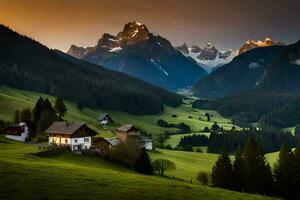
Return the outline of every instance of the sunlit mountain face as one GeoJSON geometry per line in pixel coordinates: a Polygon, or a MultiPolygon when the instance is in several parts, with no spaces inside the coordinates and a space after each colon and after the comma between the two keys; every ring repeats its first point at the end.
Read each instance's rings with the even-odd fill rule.
{"type": "Polygon", "coordinates": [[[125,73],[155,85],[163,87],[170,90],[177,90],[185,87],[190,86],[207,74],[207,72],[194,60],[185,56],[179,51],[174,48],[169,40],[157,34],[151,33],[145,25],[136,21],[125,23],[124,29],[115,35],[104,33],[95,46],[89,47],[80,47],[73,45],[70,48],[67,52],[70,55],[83,60],[96,64],[101,65],[109,69],[125,73]]]}
{"type": "Polygon", "coordinates": [[[270,39],[272,38],[266,37],[265,37],[264,41],[259,41],[261,40],[256,41],[248,39],[244,45],[239,49],[238,54],[240,54],[255,48],[260,47],[264,47],[278,45],[286,45],[284,44],[286,43],[277,41],[270,39]]]}

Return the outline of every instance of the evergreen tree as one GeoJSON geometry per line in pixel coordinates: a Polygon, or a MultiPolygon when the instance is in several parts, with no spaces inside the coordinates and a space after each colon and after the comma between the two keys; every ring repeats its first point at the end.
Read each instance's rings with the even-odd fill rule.
{"type": "Polygon", "coordinates": [[[22,122],[26,122],[31,121],[32,115],[31,110],[28,108],[24,109],[20,112],[20,121],[22,122]]]}
{"type": "Polygon", "coordinates": [[[232,169],[232,165],[229,156],[225,150],[219,157],[212,169],[212,175],[211,180],[213,185],[217,187],[228,188],[232,187],[231,186],[232,169]]]}
{"type": "Polygon", "coordinates": [[[14,123],[19,123],[20,121],[20,112],[21,111],[17,110],[15,111],[14,112],[14,123]]]}
{"type": "Polygon", "coordinates": [[[294,157],[295,155],[294,162],[294,173],[295,187],[297,190],[296,189],[295,194],[296,198],[294,199],[300,199],[300,189],[299,191],[300,185],[300,141],[294,152],[294,157]]]}
{"type": "Polygon", "coordinates": [[[44,100],[41,96],[38,101],[37,101],[33,110],[33,119],[35,123],[38,122],[41,116],[41,112],[42,113],[44,109],[43,105],[44,107],[44,100]]]}
{"type": "Polygon", "coordinates": [[[242,149],[239,147],[236,152],[235,155],[235,159],[233,164],[232,179],[232,188],[237,191],[243,191],[244,184],[243,179],[244,166],[244,162],[242,154],[242,149]]]}
{"type": "Polygon", "coordinates": [[[284,143],[281,148],[279,156],[279,159],[275,165],[274,170],[275,188],[279,195],[285,198],[292,198],[294,193],[293,189],[295,184],[294,177],[294,172],[293,168],[294,164],[294,156],[291,150],[288,145],[284,143]]]}
{"type": "Polygon", "coordinates": [[[57,120],[57,117],[55,113],[47,110],[44,110],[42,113],[40,118],[38,122],[37,123],[37,133],[41,135],[43,135],[44,131],[56,120],[57,120]]]}
{"type": "Polygon", "coordinates": [[[245,185],[245,191],[253,193],[268,194],[272,191],[273,181],[273,179],[270,165],[266,162],[265,154],[263,152],[260,146],[256,140],[252,137],[248,140],[248,141],[245,147],[243,155],[244,155],[244,176],[243,174],[245,185]]]}
{"type": "Polygon", "coordinates": [[[153,173],[153,168],[150,157],[149,156],[146,150],[146,149],[143,148],[139,157],[136,161],[135,165],[134,167],[136,171],[143,174],[147,174],[152,175],[153,173]]]}
{"type": "Polygon", "coordinates": [[[42,108],[43,112],[45,110],[51,111],[50,112],[54,111],[54,110],[51,103],[48,98],[46,99],[45,100],[42,106],[42,108]]]}
{"type": "Polygon", "coordinates": [[[56,112],[57,112],[60,119],[62,119],[65,115],[67,111],[67,109],[64,103],[63,99],[59,98],[57,98],[55,102],[54,108],[56,112]]]}
{"type": "Polygon", "coordinates": [[[212,133],[213,132],[217,132],[220,128],[220,126],[216,123],[218,122],[214,122],[214,123],[211,128],[212,133]]]}

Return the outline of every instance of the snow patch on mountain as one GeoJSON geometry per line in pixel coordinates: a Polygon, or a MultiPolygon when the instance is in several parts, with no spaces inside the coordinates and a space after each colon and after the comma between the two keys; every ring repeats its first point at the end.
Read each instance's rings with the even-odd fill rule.
{"type": "Polygon", "coordinates": [[[117,52],[123,49],[120,47],[115,47],[113,48],[112,48],[108,51],[111,52],[117,52]]]}
{"type": "Polygon", "coordinates": [[[247,66],[249,67],[247,68],[254,69],[262,67],[261,65],[260,65],[256,62],[252,62],[247,66]]]}
{"type": "Polygon", "coordinates": [[[290,62],[293,64],[300,66],[300,59],[295,59],[297,60],[290,62]]]}
{"type": "Polygon", "coordinates": [[[187,47],[186,43],[185,43],[181,46],[175,48],[180,51],[181,51],[182,54],[188,57],[192,58],[202,67],[209,73],[221,66],[228,63],[236,56],[237,56],[237,51],[235,51],[231,49],[229,49],[225,51],[219,51],[210,41],[206,46],[202,48],[197,46],[198,45],[194,45],[191,47],[187,47]]]}
{"type": "Polygon", "coordinates": [[[149,60],[156,66],[156,67],[160,69],[160,71],[162,71],[167,77],[169,75],[165,70],[152,59],[149,60]]]}

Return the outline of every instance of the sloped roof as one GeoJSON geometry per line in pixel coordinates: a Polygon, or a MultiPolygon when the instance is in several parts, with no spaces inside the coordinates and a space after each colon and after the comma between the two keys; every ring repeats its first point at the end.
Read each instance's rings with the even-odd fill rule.
{"type": "Polygon", "coordinates": [[[76,123],[58,122],[53,122],[53,123],[45,132],[45,133],[56,134],[64,134],[71,135],[87,123],[76,123]]]}
{"type": "Polygon", "coordinates": [[[117,129],[117,131],[121,131],[126,132],[132,129],[132,128],[136,129],[133,125],[129,124],[124,124],[126,125],[123,125],[117,129]]]}
{"type": "Polygon", "coordinates": [[[103,138],[113,146],[115,146],[121,143],[121,140],[115,137],[113,138],[103,138]]]}

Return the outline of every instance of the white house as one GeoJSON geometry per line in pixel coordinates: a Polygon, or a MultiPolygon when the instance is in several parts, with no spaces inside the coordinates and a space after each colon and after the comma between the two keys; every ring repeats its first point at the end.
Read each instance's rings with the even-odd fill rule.
{"type": "Polygon", "coordinates": [[[49,136],[49,145],[52,146],[57,146],[59,147],[64,146],[68,146],[73,151],[79,151],[90,148],[92,143],[92,139],[91,137],[94,133],[94,131],[87,127],[85,123],[77,123],[59,122],[55,122],[45,131],[49,136]]]}
{"type": "Polygon", "coordinates": [[[29,134],[29,129],[26,123],[22,122],[21,123],[15,124],[10,126],[4,130],[6,133],[6,137],[10,139],[22,142],[27,142],[25,141],[29,140],[30,135],[29,134]]]}

